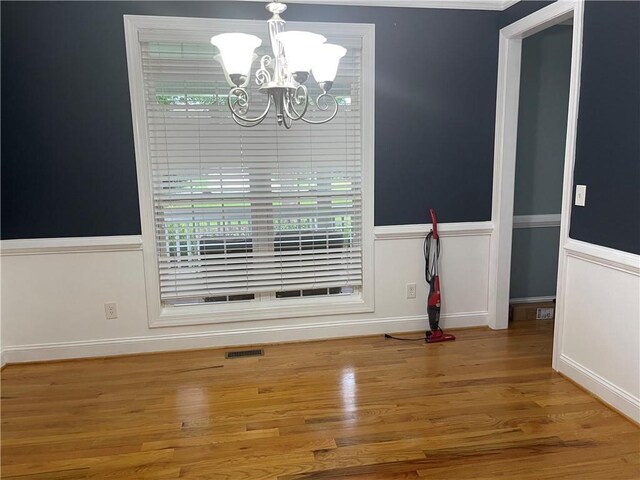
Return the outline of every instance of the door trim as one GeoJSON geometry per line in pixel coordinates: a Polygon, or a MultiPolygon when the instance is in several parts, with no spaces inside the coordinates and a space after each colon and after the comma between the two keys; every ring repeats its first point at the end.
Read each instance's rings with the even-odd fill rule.
{"type": "Polygon", "coordinates": [[[569,237],[578,113],[582,49],[584,0],[560,0],[500,30],[494,156],[494,176],[492,202],[492,222],[494,226],[491,241],[489,272],[489,297],[488,302],[489,326],[494,329],[504,329],[508,327],[508,312],[512,238],[515,173],[522,39],[573,18],[572,52],[562,199],[560,230],[557,303],[554,340],[553,368],[557,368],[558,358],[558,340],[561,336],[563,323],[563,280],[566,268],[566,258],[563,252],[569,237]]]}

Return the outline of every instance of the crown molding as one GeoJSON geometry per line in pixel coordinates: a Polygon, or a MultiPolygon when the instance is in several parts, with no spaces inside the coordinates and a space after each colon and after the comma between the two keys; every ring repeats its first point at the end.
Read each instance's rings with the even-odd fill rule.
{"type": "MultiPolygon", "coordinates": [[[[521,0],[286,0],[286,3],[315,4],[321,4],[345,6],[391,7],[418,8],[457,9],[503,11],[521,0]]],[[[238,1],[256,1],[254,0],[235,0],[238,1]]]]}
{"type": "Polygon", "coordinates": [[[502,4],[501,10],[505,10],[519,2],[521,0],[504,0],[501,2],[502,4]]]}

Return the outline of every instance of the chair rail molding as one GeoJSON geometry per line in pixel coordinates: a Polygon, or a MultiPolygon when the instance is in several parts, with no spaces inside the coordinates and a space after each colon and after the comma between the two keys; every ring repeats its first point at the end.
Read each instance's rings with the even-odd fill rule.
{"type": "Polygon", "coordinates": [[[565,244],[564,249],[568,256],[631,274],[636,276],[640,276],[640,255],[630,253],[573,239],[569,239],[565,244]]]}
{"type": "Polygon", "coordinates": [[[0,255],[5,256],[45,254],[74,253],[88,253],[118,251],[135,251],[142,250],[142,237],[139,235],[124,235],[122,236],[69,237],[59,238],[49,238],[27,239],[3,240],[0,243],[0,255]]]}
{"type": "MultiPolygon", "coordinates": [[[[390,240],[407,239],[424,238],[432,229],[432,224],[408,224],[406,225],[400,225],[378,226],[374,227],[374,232],[375,240],[390,240]]],[[[488,221],[484,222],[438,223],[438,230],[441,237],[480,236],[484,236],[491,235],[493,231],[493,226],[491,222],[488,221]]]]}
{"type": "Polygon", "coordinates": [[[513,216],[513,229],[532,228],[539,228],[560,227],[561,221],[561,214],[523,215],[513,216]]]}

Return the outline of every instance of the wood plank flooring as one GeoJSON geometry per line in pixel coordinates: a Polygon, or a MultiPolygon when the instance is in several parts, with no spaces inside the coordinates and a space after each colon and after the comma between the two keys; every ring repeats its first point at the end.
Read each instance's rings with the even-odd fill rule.
{"type": "Polygon", "coordinates": [[[431,345],[385,340],[382,336],[265,346],[265,357],[224,360],[224,350],[203,350],[41,364],[8,366],[2,373],[2,479],[265,479],[288,480],[333,479],[363,480],[424,478],[435,479],[640,479],[640,429],[551,370],[552,322],[531,321],[515,324],[507,331],[478,329],[456,330],[457,342],[431,345]]]}

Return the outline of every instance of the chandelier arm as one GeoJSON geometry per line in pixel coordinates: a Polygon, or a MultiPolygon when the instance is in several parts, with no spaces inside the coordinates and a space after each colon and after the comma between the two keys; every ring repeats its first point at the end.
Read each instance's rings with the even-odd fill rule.
{"type": "Polygon", "coordinates": [[[272,59],[269,55],[265,55],[261,58],[260,65],[260,69],[257,70],[255,77],[256,84],[260,86],[267,83],[271,82],[271,75],[267,67],[272,63],[272,59]]]}
{"type": "Polygon", "coordinates": [[[232,112],[232,118],[234,122],[242,127],[248,127],[246,128],[254,127],[262,123],[266,117],[266,115],[259,120],[255,122],[250,123],[246,122],[246,123],[242,121],[242,117],[240,117],[232,112]]]}
{"type": "Polygon", "coordinates": [[[330,121],[337,115],[338,109],[338,102],[334,96],[326,93],[322,93],[322,94],[318,96],[316,100],[316,104],[320,110],[325,111],[329,109],[329,104],[327,103],[327,99],[331,99],[334,104],[333,111],[329,117],[325,119],[317,121],[309,120],[303,117],[302,116],[301,120],[309,124],[317,125],[326,123],[330,121]]]}
{"type": "Polygon", "coordinates": [[[291,128],[293,119],[286,114],[286,115],[283,116],[283,124],[287,130],[291,128]]]}
{"type": "Polygon", "coordinates": [[[257,117],[244,117],[241,112],[244,109],[248,108],[248,93],[243,87],[235,87],[230,90],[227,100],[227,103],[233,118],[239,125],[248,127],[257,125],[262,122],[269,112],[271,105],[271,98],[269,95],[266,107],[263,113],[257,117]],[[232,96],[236,95],[237,99],[233,103],[232,96]],[[248,125],[242,125],[244,124],[237,121],[239,120],[247,124],[248,125]],[[236,110],[235,106],[239,106],[240,110],[236,110]]]}
{"type": "Polygon", "coordinates": [[[308,101],[308,91],[305,85],[299,85],[296,89],[292,96],[290,93],[288,96],[288,102],[285,102],[284,108],[286,113],[291,119],[296,121],[301,119],[306,114],[309,102],[308,101]],[[303,110],[300,114],[295,107],[296,104],[304,104],[303,110]],[[302,96],[299,96],[298,90],[302,91],[302,96]],[[298,100],[301,98],[303,100],[298,100]]]}

